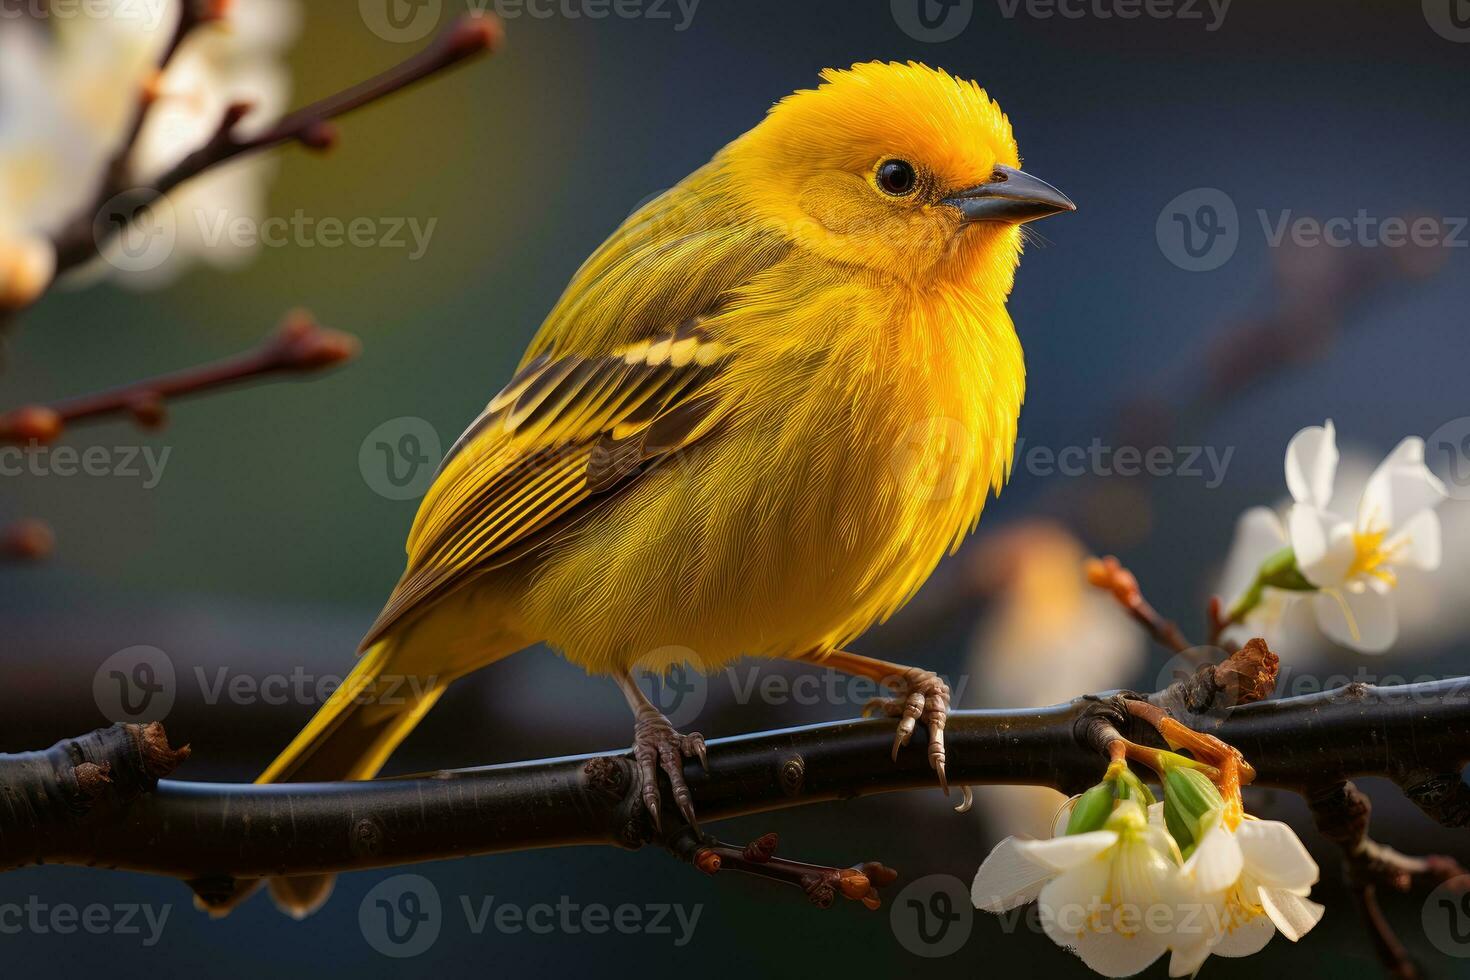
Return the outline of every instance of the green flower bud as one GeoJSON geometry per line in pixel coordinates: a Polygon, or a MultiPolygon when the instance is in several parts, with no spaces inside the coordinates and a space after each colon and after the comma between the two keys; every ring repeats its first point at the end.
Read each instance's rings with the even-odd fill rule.
{"type": "Polygon", "coordinates": [[[1156,802],[1154,795],[1143,781],[1130,770],[1125,770],[1118,776],[1119,782],[1117,796],[1119,800],[1133,800],[1146,810],[1156,802]]]}
{"type": "Polygon", "coordinates": [[[1164,777],[1165,798],[1163,812],[1166,826],[1186,858],[1191,853],[1205,832],[1214,822],[1225,805],[1224,799],[1212,781],[1198,770],[1182,765],[1170,766],[1164,777]]]}
{"type": "Polygon", "coordinates": [[[1112,812],[1115,795],[1115,788],[1113,780],[1106,780],[1088,790],[1079,797],[1070,815],[1065,834],[1070,835],[1085,833],[1101,829],[1112,812]]]}

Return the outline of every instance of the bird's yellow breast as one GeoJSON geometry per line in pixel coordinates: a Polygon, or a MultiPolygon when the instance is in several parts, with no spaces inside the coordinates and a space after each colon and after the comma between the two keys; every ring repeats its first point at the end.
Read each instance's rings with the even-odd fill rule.
{"type": "Polygon", "coordinates": [[[903,604],[977,521],[989,491],[998,490],[1008,474],[1025,380],[1020,345],[1001,301],[984,302],[977,290],[957,287],[918,292],[864,272],[796,252],[744,285],[707,327],[734,348],[716,392],[732,404],[720,428],[652,472],[526,570],[521,611],[527,629],[591,671],[687,661],[710,670],[743,655],[784,656],[837,647],[903,604]]]}

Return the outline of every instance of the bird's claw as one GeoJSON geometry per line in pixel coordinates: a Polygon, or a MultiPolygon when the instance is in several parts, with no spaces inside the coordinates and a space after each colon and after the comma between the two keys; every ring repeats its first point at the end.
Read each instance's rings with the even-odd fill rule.
{"type": "Polygon", "coordinates": [[[684,760],[689,757],[698,758],[703,769],[708,772],[707,748],[703,736],[697,733],[685,735],[677,732],[667,718],[652,708],[639,712],[635,720],[633,754],[640,774],[642,803],[657,832],[662,834],[661,803],[658,781],[659,769],[669,780],[675,804],[686,823],[697,831],[698,827],[690,791],[683,773],[684,760]]]}
{"type": "MultiPolygon", "coordinates": [[[[949,795],[946,767],[945,727],[950,706],[951,690],[944,680],[933,672],[917,668],[912,668],[885,682],[896,691],[895,697],[879,697],[871,699],[863,709],[864,716],[880,711],[889,717],[899,718],[892,749],[892,758],[896,762],[900,750],[910,742],[917,723],[922,720],[929,733],[928,757],[942,790],[949,795]]],[[[964,813],[973,806],[973,794],[968,786],[964,786],[962,803],[955,810],[964,813]]]]}

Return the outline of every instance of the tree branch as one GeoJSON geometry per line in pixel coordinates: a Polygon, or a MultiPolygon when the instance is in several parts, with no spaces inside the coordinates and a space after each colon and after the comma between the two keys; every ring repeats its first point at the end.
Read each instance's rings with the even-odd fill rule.
{"type": "MultiPolygon", "coordinates": [[[[330,121],[402,90],[498,46],[504,34],[499,20],[490,15],[470,14],[460,18],[425,49],[394,68],[342,92],[292,112],[258,136],[239,137],[235,130],[252,108],[248,103],[235,103],[227,109],[211,139],[178,162],[170,170],[140,188],[135,185],[127,165],[134,142],[143,128],[150,100],[146,92],[131,134],[118,152],[95,196],[55,238],[57,277],[94,258],[122,228],[117,222],[98,223],[98,215],[111,199],[129,191],[137,193],[132,221],[145,211],[147,206],[187,181],[230,160],[292,142],[300,142],[313,149],[330,149],[337,137],[330,121]]],[[[207,11],[185,19],[165,56],[166,60],[186,35],[210,17],[207,11]]]]}
{"type": "Polygon", "coordinates": [[[1376,895],[1379,887],[1405,893],[1416,886],[1433,887],[1453,880],[1460,886],[1468,881],[1465,869],[1453,858],[1441,855],[1411,857],[1368,837],[1372,802],[1351,781],[1324,784],[1306,795],[1318,829],[1342,848],[1346,873],[1360,911],[1373,937],[1376,951],[1391,976],[1405,980],[1413,980],[1420,976],[1420,971],[1380,910],[1376,895]]]}
{"type": "Polygon", "coordinates": [[[67,425],[126,413],[145,428],[156,428],[164,422],[165,401],[278,374],[316,372],[355,357],[360,348],[355,336],[321,327],[307,311],[296,311],[286,316],[281,326],[258,348],[234,357],[131,384],[100,393],[73,398],[48,405],[28,405],[0,414],[0,442],[44,444],[58,439],[67,425]]]}
{"type": "MultiPolygon", "coordinates": [[[[136,752],[137,726],[115,726],[45,751],[0,758],[0,870],[43,862],[127,869],[185,878],[208,901],[224,902],[243,879],[391,866],[428,860],[574,844],[663,845],[693,860],[705,849],[671,812],[663,817],[669,834],[661,839],[641,805],[637,773],[627,753],[600,754],[352,783],[251,785],[162,781],[154,787],[136,752]],[[75,771],[87,763],[109,771],[113,779],[78,808],[75,771]]],[[[1386,775],[1442,824],[1465,827],[1470,812],[1458,773],[1470,757],[1470,678],[1400,687],[1354,685],[1332,692],[1229,709],[1211,731],[1243,752],[1258,769],[1256,783],[1306,794],[1323,783],[1363,775],[1386,775]]],[[[892,722],[871,720],[842,722],[710,741],[708,774],[695,765],[685,774],[704,822],[825,801],[934,786],[924,753],[907,751],[891,762],[892,722]]],[[[952,780],[968,784],[1032,784],[1078,792],[1098,779],[1107,761],[1098,749],[1098,732],[1118,732],[1137,742],[1158,742],[1150,726],[1131,718],[1115,692],[1042,709],[955,712],[947,724],[952,780]]],[[[1173,688],[1153,697],[1156,703],[1184,696],[1173,688]]]]}

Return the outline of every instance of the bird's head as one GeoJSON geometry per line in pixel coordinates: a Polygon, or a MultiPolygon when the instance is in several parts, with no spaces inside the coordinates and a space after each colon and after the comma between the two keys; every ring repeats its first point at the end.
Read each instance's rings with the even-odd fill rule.
{"type": "Polygon", "coordinates": [[[799,91],[777,103],[761,124],[725,151],[732,189],[761,221],[774,224],[793,241],[835,261],[858,264],[916,286],[946,282],[985,285],[1008,293],[1022,244],[1022,224],[1076,207],[1054,187],[1021,171],[1017,147],[1008,118],[977,84],[922,65],[872,62],[824,72],[819,88],[799,91]]]}

